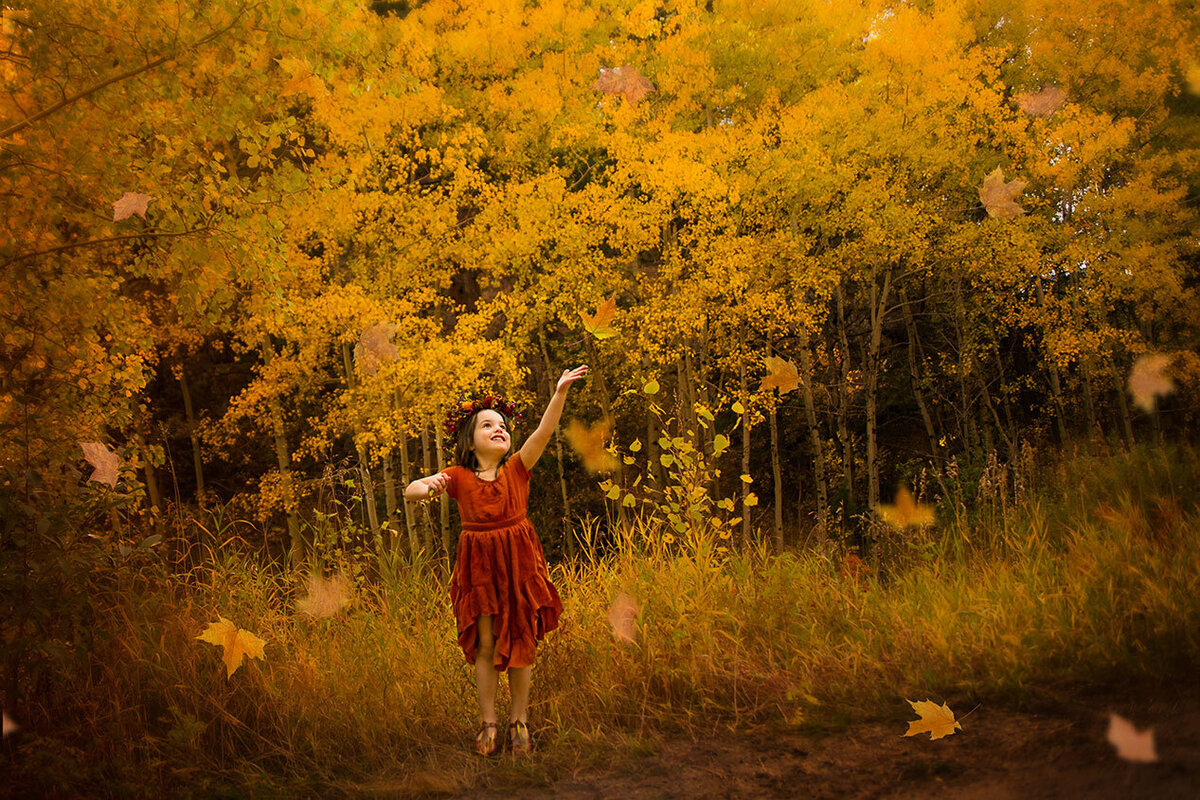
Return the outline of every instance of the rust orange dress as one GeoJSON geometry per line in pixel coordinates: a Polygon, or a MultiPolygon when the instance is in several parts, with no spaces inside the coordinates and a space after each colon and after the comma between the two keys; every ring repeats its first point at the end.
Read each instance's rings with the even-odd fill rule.
{"type": "Polygon", "coordinates": [[[541,542],[526,515],[530,472],[517,452],[504,463],[494,481],[486,481],[467,468],[457,464],[440,471],[449,477],[447,492],[458,502],[462,526],[450,588],[459,644],[468,664],[474,665],[477,652],[477,622],[480,615],[492,615],[495,644],[493,662],[498,671],[534,664],[536,643],[544,639],[545,633],[557,628],[563,606],[557,590],[551,582],[541,542]]]}

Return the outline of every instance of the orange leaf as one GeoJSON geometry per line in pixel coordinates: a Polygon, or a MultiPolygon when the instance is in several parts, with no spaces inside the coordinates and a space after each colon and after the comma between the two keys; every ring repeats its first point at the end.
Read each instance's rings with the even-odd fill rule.
{"type": "Polygon", "coordinates": [[[617,334],[617,330],[611,325],[617,310],[614,294],[599,306],[595,314],[590,316],[585,314],[581,311],[576,311],[582,319],[586,331],[590,333],[598,339],[603,339],[611,337],[617,334]]]}
{"type": "Polygon", "coordinates": [[[326,580],[321,574],[314,573],[309,576],[308,585],[308,596],[297,602],[297,609],[316,617],[331,617],[344,607],[350,604],[352,600],[349,580],[343,573],[326,580]]]}
{"type": "Polygon", "coordinates": [[[635,640],[635,619],[639,609],[638,603],[628,594],[620,593],[610,607],[607,615],[615,640],[633,643],[635,640]]]}
{"type": "Polygon", "coordinates": [[[1116,748],[1118,756],[1126,761],[1147,763],[1159,761],[1156,754],[1152,727],[1140,733],[1130,721],[1114,713],[1110,713],[1110,724],[1107,731],[1107,739],[1116,748]]]}
{"type": "Polygon", "coordinates": [[[902,486],[897,491],[895,505],[878,505],[877,510],[881,518],[887,523],[899,528],[911,526],[925,526],[933,524],[935,520],[933,507],[917,504],[909,491],[906,487],[902,486]]]}
{"type": "Polygon", "coordinates": [[[1048,117],[1060,108],[1066,102],[1067,92],[1057,87],[1045,86],[1035,93],[1024,93],[1016,97],[1016,101],[1021,110],[1030,115],[1048,117]]]}
{"type": "Polygon", "coordinates": [[[772,388],[778,388],[782,395],[797,388],[799,381],[798,373],[796,367],[792,362],[768,355],[764,360],[770,373],[762,379],[761,389],[766,390],[772,388]]]}
{"type": "Polygon", "coordinates": [[[1128,389],[1136,405],[1148,412],[1153,412],[1155,405],[1155,398],[1172,392],[1175,388],[1174,381],[1164,373],[1172,360],[1172,355],[1161,353],[1153,353],[1140,356],[1133,365],[1128,380],[1128,389]]]}
{"type": "Polygon", "coordinates": [[[361,335],[354,352],[356,365],[365,373],[372,375],[376,374],[382,361],[395,361],[399,355],[397,347],[389,341],[395,333],[397,328],[396,323],[382,322],[365,329],[361,335]]]}
{"type": "Polygon", "coordinates": [[[909,727],[904,736],[910,736],[925,732],[929,733],[932,741],[953,734],[956,729],[962,730],[961,724],[956,721],[953,713],[946,704],[939,705],[927,700],[918,702],[907,700],[921,718],[908,722],[909,727]]]}
{"type": "Polygon", "coordinates": [[[564,433],[573,449],[578,453],[585,468],[591,472],[608,472],[616,468],[616,460],[604,447],[610,431],[610,424],[606,420],[587,428],[577,420],[571,420],[564,433]]]}

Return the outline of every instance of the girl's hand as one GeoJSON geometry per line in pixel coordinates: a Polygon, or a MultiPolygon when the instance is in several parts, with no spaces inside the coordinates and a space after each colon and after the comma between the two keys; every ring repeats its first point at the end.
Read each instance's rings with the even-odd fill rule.
{"type": "Polygon", "coordinates": [[[588,369],[587,365],[583,365],[572,370],[565,370],[559,380],[556,387],[556,392],[564,392],[569,388],[569,384],[583,377],[586,373],[588,369]]]}
{"type": "Polygon", "coordinates": [[[441,494],[447,488],[449,481],[449,477],[443,472],[426,479],[426,484],[430,489],[429,498],[434,498],[441,494]]]}

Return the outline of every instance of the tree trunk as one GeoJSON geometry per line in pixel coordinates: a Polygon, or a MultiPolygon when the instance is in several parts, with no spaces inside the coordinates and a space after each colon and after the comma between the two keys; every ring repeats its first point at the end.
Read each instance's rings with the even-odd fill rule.
{"type": "Polygon", "coordinates": [[[205,489],[202,456],[200,442],[196,430],[196,424],[190,390],[187,382],[185,365],[181,361],[180,366],[179,380],[184,403],[185,413],[192,450],[194,471],[196,480],[196,498],[199,505],[203,506],[203,498],[205,489]]]}
{"type": "Polygon", "coordinates": [[[162,521],[161,515],[164,510],[155,467],[151,462],[151,454],[142,433],[140,431],[135,434],[135,441],[139,455],[142,460],[147,494],[148,508],[153,525],[156,530],[160,529],[162,521]]]}
{"type": "Polygon", "coordinates": [[[385,505],[386,517],[384,541],[384,546],[389,553],[395,553],[398,539],[397,500],[396,484],[392,467],[393,455],[389,452],[384,455],[382,460],[385,494],[385,505]]]}
{"type": "Polygon", "coordinates": [[[874,510],[879,504],[879,468],[877,456],[876,427],[876,398],[879,368],[879,352],[881,344],[882,328],[887,309],[886,305],[891,284],[891,268],[885,271],[883,287],[879,291],[873,278],[870,287],[870,296],[871,336],[867,362],[866,389],[868,496],[868,506],[874,510]]]}
{"type": "Polygon", "coordinates": [[[772,405],[769,416],[771,443],[771,454],[774,483],[774,539],[777,553],[782,553],[783,547],[782,514],[782,485],[777,420],[777,406],[778,398],[772,398],[772,405]]]}
{"type": "MultiPolygon", "coordinates": [[[[367,514],[368,524],[374,540],[377,553],[382,553],[382,539],[375,497],[373,478],[370,468],[370,454],[367,448],[356,441],[355,446],[359,462],[359,472],[362,484],[362,498],[367,514]]],[[[347,342],[341,342],[341,348],[347,389],[352,391],[356,386],[351,345],[347,342]]],[[[356,424],[353,429],[357,441],[358,428],[356,424]]]]}
{"type": "Polygon", "coordinates": [[[853,451],[848,422],[850,395],[850,352],[845,317],[843,292],[840,282],[835,291],[838,320],[837,330],[840,342],[841,394],[838,412],[838,432],[843,448],[843,480],[845,497],[842,511],[843,522],[847,521],[853,502],[853,451]]]}
{"type": "MultiPolygon", "coordinates": [[[[616,438],[615,419],[612,411],[610,398],[606,380],[598,362],[596,350],[589,337],[584,339],[588,350],[590,362],[597,377],[601,407],[605,418],[611,427],[612,437],[616,438]]],[[[626,530],[627,522],[625,508],[620,499],[615,502],[617,514],[617,523],[622,530],[626,530]]],[[[626,489],[623,477],[622,459],[616,458],[614,471],[615,482],[622,490],[626,489]]]]}
{"type": "MultiPolygon", "coordinates": [[[[281,405],[277,396],[272,392],[268,396],[269,413],[271,418],[277,459],[277,467],[281,475],[285,493],[285,506],[289,539],[288,552],[292,567],[300,566],[306,556],[306,543],[302,541],[298,516],[291,501],[294,492],[292,473],[290,467],[290,456],[287,445],[281,405]]],[[[269,367],[275,354],[268,334],[262,334],[261,351],[265,367],[269,367]]]]}
{"type": "MultiPolygon", "coordinates": [[[[433,474],[433,456],[429,438],[429,422],[423,422],[420,437],[422,451],[423,475],[427,476],[433,474]]],[[[431,517],[428,513],[428,508],[423,505],[423,516],[426,522],[426,527],[423,539],[423,544],[430,552],[434,552],[435,536],[433,529],[431,517]]]]}
{"type": "Polygon", "coordinates": [[[913,314],[904,288],[900,287],[899,294],[907,333],[910,379],[915,399],[919,408],[930,445],[931,454],[938,465],[942,462],[938,436],[921,388],[921,377],[918,365],[918,335],[913,314]]]}
{"type": "MultiPolygon", "coordinates": [[[[560,531],[568,556],[574,558],[576,554],[576,544],[574,536],[570,535],[571,513],[570,499],[565,480],[565,471],[563,463],[563,448],[561,442],[560,426],[556,425],[554,433],[554,447],[558,473],[558,480],[562,504],[562,513],[560,531]]],[[[553,399],[553,390],[550,385],[551,381],[557,385],[548,353],[543,332],[539,327],[538,332],[538,339],[545,367],[543,383],[548,391],[548,402],[553,399]]]]}
{"type": "MultiPolygon", "coordinates": [[[[1061,384],[1057,366],[1050,357],[1045,358],[1049,376],[1049,381],[1056,412],[1056,418],[1057,428],[1061,445],[1065,447],[1068,442],[1067,432],[1065,424],[1065,408],[1062,398],[1061,384]]],[[[1044,293],[1040,281],[1034,281],[1035,295],[1040,306],[1045,307],[1044,293]]]]}
{"type": "MultiPolygon", "coordinates": [[[[741,416],[742,442],[742,475],[750,475],[750,433],[747,382],[745,370],[745,356],[739,362],[739,401],[742,405],[743,409],[741,416]]],[[[749,484],[739,479],[741,487],[742,503],[740,507],[742,514],[742,530],[741,534],[743,550],[748,549],[750,538],[750,521],[749,508],[745,504],[749,491],[749,484]]]]}
{"type": "MultiPolygon", "coordinates": [[[[439,503],[440,519],[444,551],[448,554],[452,552],[451,539],[449,496],[443,492],[438,499],[439,503]]],[[[441,425],[434,425],[436,452],[437,471],[440,471],[446,467],[445,460],[444,435],[441,425]]]]}
{"type": "Polygon", "coordinates": [[[828,527],[828,500],[823,449],[812,390],[812,367],[808,333],[805,329],[799,355],[801,371],[801,386],[809,432],[810,444],[813,454],[813,471],[816,490],[817,510],[817,525],[816,538],[817,544],[823,544],[826,539],[828,527]]]}
{"type": "MultiPolygon", "coordinates": [[[[413,516],[413,502],[404,497],[403,502],[406,529],[408,534],[409,550],[410,555],[415,555],[420,547],[417,530],[413,516]]],[[[409,451],[408,434],[401,434],[400,444],[401,464],[401,484],[406,488],[413,479],[409,451]]]]}

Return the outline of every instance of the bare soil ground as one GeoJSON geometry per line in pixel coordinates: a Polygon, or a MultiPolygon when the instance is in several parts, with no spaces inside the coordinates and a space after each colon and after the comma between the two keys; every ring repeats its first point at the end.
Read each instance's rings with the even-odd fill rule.
{"type": "Polygon", "coordinates": [[[677,798],[925,798],[935,794],[962,800],[1000,800],[1010,798],[1200,798],[1200,679],[1149,686],[1075,687],[1037,690],[1017,708],[980,706],[963,720],[968,708],[953,708],[964,729],[933,742],[927,734],[904,738],[907,724],[893,721],[856,724],[832,731],[775,733],[765,727],[717,734],[700,740],[662,739],[651,741],[651,753],[632,756],[617,753],[607,767],[584,769],[555,778],[550,784],[530,782],[535,770],[525,773],[502,761],[481,772],[475,786],[451,792],[414,792],[427,797],[563,799],[567,800],[677,798]],[[1153,726],[1159,763],[1138,764],[1122,761],[1106,738],[1110,711],[1128,718],[1140,730],[1153,726]]]}

